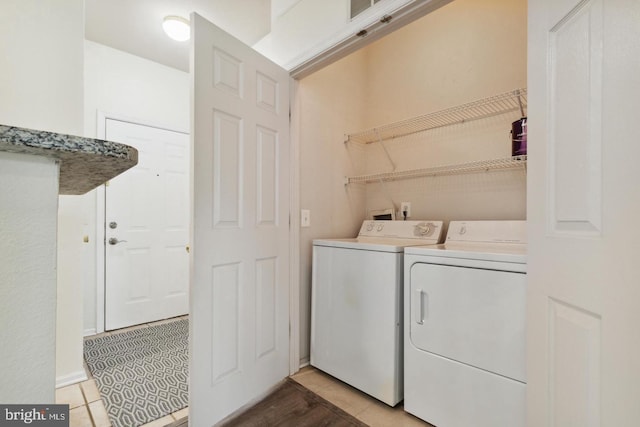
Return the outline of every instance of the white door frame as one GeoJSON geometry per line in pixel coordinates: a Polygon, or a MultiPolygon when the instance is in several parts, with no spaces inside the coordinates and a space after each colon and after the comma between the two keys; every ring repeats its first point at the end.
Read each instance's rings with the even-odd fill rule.
{"type": "MultiPolygon", "coordinates": [[[[105,331],[105,283],[106,279],[105,260],[105,240],[106,236],[105,229],[105,184],[97,188],[96,213],[96,318],[96,333],[101,333],[105,331]]],[[[119,114],[109,113],[97,110],[97,138],[106,140],[106,120],[108,119],[125,122],[137,125],[149,127],[181,133],[189,135],[189,130],[168,127],[163,125],[119,114]]]]}
{"type": "Polygon", "coordinates": [[[300,201],[299,144],[300,114],[297,94],[299,85],[298,79],[290,78],[290,99],[289,103],[290,113],[290,131],[289,135],[290,147],[289,165],[290,183],[290,210],[289,215],[290,221],[290,279],[289,284],[290,288],[289,305],[290,317],[289,340],[290,362],[290,375],[300,370],[300,320],[299,316],[300,310],[300,201]]]}
{"type": "MultiPolygon", "coordinates": [[[[290,305],[290,374],[297,372],[300,367],[299,307],[300,263],[299,259],[300,247],[300,227],[298,214],[300,201],[299,192],[299,148],[298,141],[299,119],[298,104],[296,104],[298,81],[291,78],[290,83],[291,87],[290,94],[291,121],[290,142],[290,305]]],[[[96,297],[96,333],[101,333],[105,331],[105,246],[105,186],[101,185],[96,191],[96,243],[96,297]]],[[[189,134],[191,130],[172,128],[120,114],[97,110],[97,138],[106,140],[106,119],[115,120],[189,134]]]]}

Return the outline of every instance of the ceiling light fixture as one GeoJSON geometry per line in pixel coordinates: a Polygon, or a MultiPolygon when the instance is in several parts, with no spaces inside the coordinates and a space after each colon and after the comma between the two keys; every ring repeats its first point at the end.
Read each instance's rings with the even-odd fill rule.
{"type": "Polygon", "coordinates": [[[165,32],[168,36],[174,40],[179,41],[185,41],[190,39],[190,24],[188,20],[182,17],[178,16],[166,16],[163,21],[162,25],[165,32]]]}

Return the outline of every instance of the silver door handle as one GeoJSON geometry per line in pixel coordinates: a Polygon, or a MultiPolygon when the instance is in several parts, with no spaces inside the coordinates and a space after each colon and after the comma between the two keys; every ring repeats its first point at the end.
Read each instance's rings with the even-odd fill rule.
{"type": "Polygon", "coordinates": [[[423,325],[426,317],[425,315],[428,308],[428,295],[421,289],[415,289],[414,293],[413,304],[412,311],[413,309],[415,324],[423,325]]]}
{"type": "Polygon", "coordinates": [[[121,243],[128,242],[125,240],[118,240],[117,238],[113,237],[109,239],[108,242],[111,245],[115,245],[121,243]]]}

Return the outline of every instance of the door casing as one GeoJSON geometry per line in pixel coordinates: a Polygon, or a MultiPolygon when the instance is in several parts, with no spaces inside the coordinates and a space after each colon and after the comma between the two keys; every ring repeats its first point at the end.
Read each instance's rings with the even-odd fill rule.
{"type": "MultiPolygon", "coordinates": [[[[105,230],[106,219],[105,216],[105,185],[102,185],[96,189],[96,247],[96,333],[101,333],[105,331],[105,281],[106,277],[105,260],[106,251],[105,244],[106,235],[105,230]]],[[[183,129],[167,127],[160,124],[134,118],[124,115],[106,112],[97,110],[97,138],[102,139],[106,139],[106,120],[110,119],[115,120],[122,121],[138,125],[157,128],[171,131],[189,134],[189,129],[183,129]]]]}

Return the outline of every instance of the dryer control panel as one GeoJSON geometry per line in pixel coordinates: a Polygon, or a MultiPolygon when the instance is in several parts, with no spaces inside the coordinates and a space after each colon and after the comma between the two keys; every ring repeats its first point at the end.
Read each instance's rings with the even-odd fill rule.
{"type": "Polygon", "coordinates": [[[471,242],[478,243],[512,243],[527,244],[526,227],[526,221],[522,220],[497,220],[495,221],[451,221],[449,225],[446,241],[449,243],[457,242],[462,243],[467,243],[471,242]]]}

